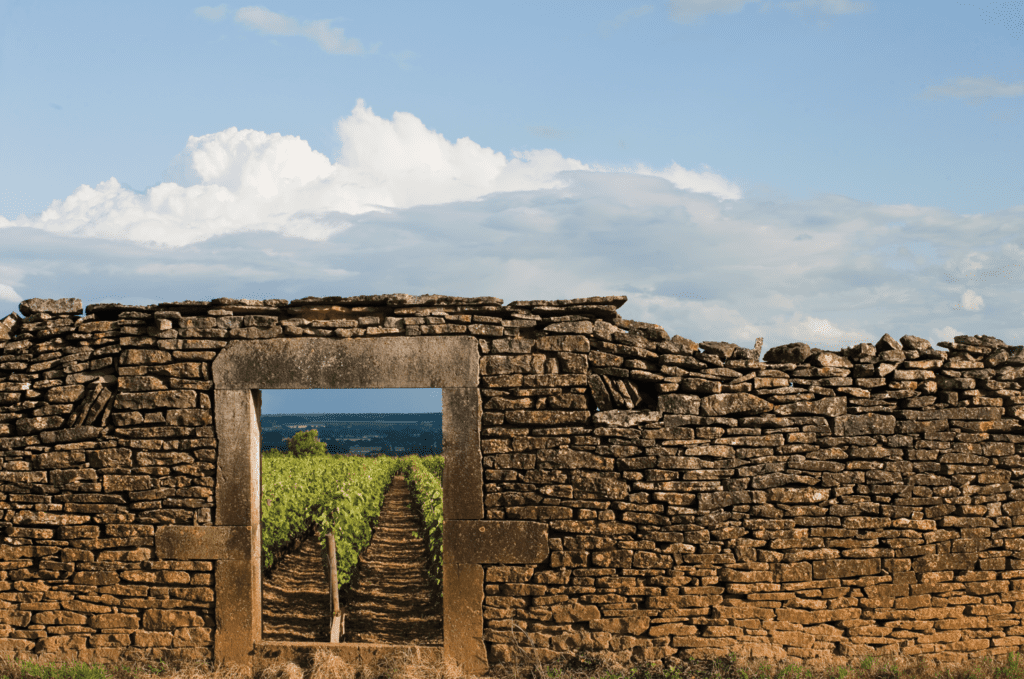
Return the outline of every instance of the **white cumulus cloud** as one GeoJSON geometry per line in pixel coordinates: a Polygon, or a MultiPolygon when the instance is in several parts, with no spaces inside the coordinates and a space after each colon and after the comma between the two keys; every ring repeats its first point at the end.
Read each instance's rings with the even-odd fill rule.
{"type": "MultiPolygon", "coordinates": [[[[687,170],[675,163],[661,172],[639,165],[632,171],[589,166],[548,149],[513,152],[513,159],[462,136],[453,143],[408,112],[395,112],[390,121],[377,116],[359,99],[350,116],[339,121],[336,130],[343,146],[335,163],[296,136],[233,128],[189,139],[183,150],[172,160],[162,183],[140,194],[122,186],[114,176],[94,187],[83,185],[65,200],[56,200],[39,217],[21,217],[11,222],[0,217],[0,226],[29,226],[69,236],[115,238],[169,246],[182,246],[233,233],[260,230],[320,241],[351,226],[347,217],[372,212],[477,200],[494,193],[567,188],[570,180],[559,176],[564,171],[604,172],[615,171],[663,178],[678,188],[723,199],[741,198],[739,187],[705,168],[704,173],[687,170]]],[[[714,208],[699,206],[704,213],[714,208]]]]}
{"type": "Polygon", "coordinates": [[[185,149],[173,160],[166,178],[183,186],[198,184],[213,184],[229,189],[232,193],[270,198],[293,186],[300,186],[331,174],[331,164],[327,157],[311,149],[307,142],[298,138],[277,133],[269,134],[253,130],[241,130],[233,127],[221,132],[198,137],[190,136],[185,149]]]}

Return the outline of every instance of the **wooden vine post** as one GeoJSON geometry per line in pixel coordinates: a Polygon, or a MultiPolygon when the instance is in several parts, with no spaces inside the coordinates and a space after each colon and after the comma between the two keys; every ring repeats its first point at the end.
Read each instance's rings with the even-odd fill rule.
{"type": "Polygon", "coordinates": [[[330,590],[330,599],[331,621],[330,643],[338,643],[344,635],[344,616],[341,612],[340,607],[337,568],[337,557],[334,533],[332,532],[327,535],[328,569],[328,579],[330,590]]]}

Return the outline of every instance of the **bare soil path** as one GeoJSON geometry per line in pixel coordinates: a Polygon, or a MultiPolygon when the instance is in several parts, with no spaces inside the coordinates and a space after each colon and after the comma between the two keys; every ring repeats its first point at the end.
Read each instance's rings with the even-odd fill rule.
{"type": "Polygon", "coordinates": [[[296,550],[290,552],[274,567],[270,575],[263,577],[262,590],[262,605],[263,639],[271,641],[329,642],[329,593],[327,577],[322,565],[320,545],[315,536],[304,539],[296,550]]]}
{"type": "MultiPolygon", "coordinates": [[[[344,642],[396,644],[439,645],[443,643],[443,606],[438,587],[430,582],[427,576],[429,557],[423,526],[404,475],[397,475],[386,493],[380,518],[353,581],[341,591],[342,609],[346,616],[344,642]]],[[[329,589],[322,563],[319,543],[315,536],[303,541],[297,549],[285,556],[263,583],[263,637],[266,641],[329,641],[329,589]]]]}

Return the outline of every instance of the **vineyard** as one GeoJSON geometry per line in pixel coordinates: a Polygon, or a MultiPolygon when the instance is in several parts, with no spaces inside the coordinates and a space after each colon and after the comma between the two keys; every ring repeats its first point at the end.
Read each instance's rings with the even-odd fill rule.
{"type": "Polygon", "coordinates": [[[267,574],[298,539],[309,534],[318,534],[323,553],[327,554],[329,534],[334,536],[338,586],[342,587],[351,581],[357,569],[360,555],[370,542],[373,530],[380,516],[385,494],[396,474],[404,474],[423,521],[430,553],[429,578],[440,587],[442,575],[442,490],[443,456],[422,457],[410,456],[399,458],[381,456],[373,458],[314,455],[301,457],[273,451],[262,456],[262,495],[261,518],[263,571],[267,574]]]}

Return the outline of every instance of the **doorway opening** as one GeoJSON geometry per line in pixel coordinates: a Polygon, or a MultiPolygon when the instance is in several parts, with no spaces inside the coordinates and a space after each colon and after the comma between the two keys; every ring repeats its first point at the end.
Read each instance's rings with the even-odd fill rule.
{"type": "Polygon", "coordinates": [[[443,566],[441,548],[443,521],[443,414],[441,389],[380,389],[265,389],[260,391],[261,515],[262,580],[261,587],[261,636],[264,641],[318,643],[361,643],[443,646],[443,566]]]}
{"type": "MultiPolygon", "coordinates": [[[[444,499],[443,644],[438,653],[473,671],[487,669],[487,657],[483,636],[483,563],[520,563],[519,542],[527,546],[525,559],[543,559],[547,553],[546,532],[540,524],[519,526],[523,540],[510,542],[498,538],[514,528],[483,520],[483,480],[481,439],[480,353],[476,338],[466,336],[444,337],[380,337],[353,339],[297,338],[231,341],[212,364],[214,423],[217,439],[217,462],[214,522],[202,553],[217,553],[215,569],[216,630],[214,652],[216,661],[258,667],[265,661],[281,662],[308,656],[312,647],[327,646],[332,654],[355,659],[374,655],[376,644],[276,642],[262,640],[261,609],[262,548],[260,543],[261,461],[260,413],[263,393],[269,390],[442,389],[442,444],[444,461],[442,485],[444,499]]],[[[434,649],[405,646],[419,654],[434,649]]]]}

